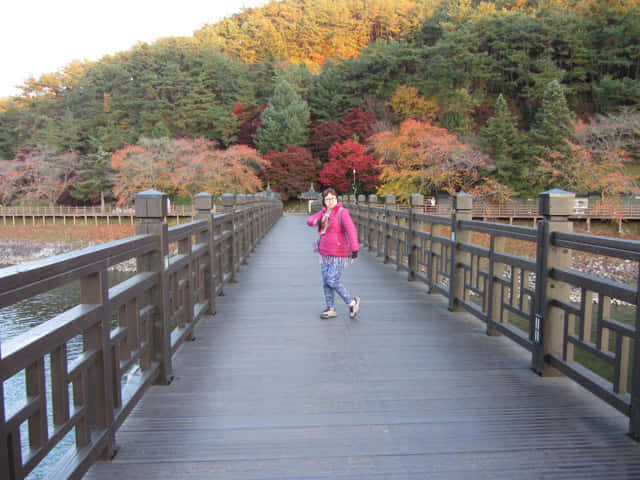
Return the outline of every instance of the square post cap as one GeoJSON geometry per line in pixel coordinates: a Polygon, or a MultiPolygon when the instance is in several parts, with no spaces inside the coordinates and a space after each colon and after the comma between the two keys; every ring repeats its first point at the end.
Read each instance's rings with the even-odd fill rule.
{"type": "Polygon", "coordinates": [[[360,204],[364,204],[366,200],[366,196],[363,194],[359,194],[358,197],[358,203],[360,204]]]}
{"type": "Polygon", "coordinates": [[[368,203],[371,204],[377,204],[378,200],[378,198],[376,194],[370,194],[368,197],[368,203]]]}
{"type": "Polygon", "coordinates": [[[147,190],[134,195],[135,213],[136,217],[143,218],[151,218],[162,219],[167,215],[168,209],[167,202],[168,194],[153,190],[147,190]]]}
{"type": "Polygon", "coordinates": [[[553,189],[539,194],[538,200],[539,210],[542,215],[546,217],[557,216],[567,217],[573,213],[575,206],[575,195],[574,193],[559,189],[553,189]]]}
{"type": "Polygon", "coordinates": [[[413,208],[419,207],[423,207],[424,205],[424,196],[423,194],[415,193],[410,196],[410,206],[413,208]]]}
{"type": "Polygon", "coordinates": [[[395,205],[396,203],[396,198],[394,194],[387,194],[385,197],[385,205],[395,205]]]}
{"type": "Polygon", "coordinates": [[[228,208],[232,208],[235,204],[235,197],[233,194],[229,193],[225,193],[220,196],[223,207],[228,208]]]}
{"type": "Polygon", "coordinates": [[[467,210],[472,210],[473,199],[472,195],[465,193],[461,192],[461,193],[456,194],[454,198],[454,202],[453,206],[456,211],[467,210]]]}
{"type": "Polygon", "coordinates": [[[211,194],[204,192],[194,195],[196,210],[201,211],[212,211],[214,204],[214,198],[211,194]]]}

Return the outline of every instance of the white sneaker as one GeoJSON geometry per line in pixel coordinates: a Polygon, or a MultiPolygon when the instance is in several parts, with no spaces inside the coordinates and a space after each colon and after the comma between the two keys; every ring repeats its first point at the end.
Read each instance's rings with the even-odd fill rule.
{"type": "Polygon", "coordinates": [[[335,308],[326,308],[320,315],[320,317],[323,319],[333,318],[337,316],[337,314],[335,308]]]}
{"type": "Polygon", "coordinates": [[[361,301],[360,297],[355,297],[354,299],[349,306],[350,310],[350,317],[351,319],[355,318],[359,310],[361,301]]]}

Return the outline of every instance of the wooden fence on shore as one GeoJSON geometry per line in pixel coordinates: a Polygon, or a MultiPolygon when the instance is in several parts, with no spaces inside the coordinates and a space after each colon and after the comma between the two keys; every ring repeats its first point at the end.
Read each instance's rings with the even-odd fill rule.
{"type": "MultiPolygon", "coordinates": [[[[35,207],[25,206],[0,207],[0,221],[1,225],[84,224],[128,224],[133,225],[136,221],[135,211],[134,207],[112,208],[90,207],[44,206],[35,207]]],[[[483,202],[475,202],[472,211],[472,218],[486,220],[507,220],[511,223],[520,220],[532,220],[534,224],[542,217],[536,202],[514,202],[502,204],[495,204],[483,202]]],[[[573,221],[585,221],[589,232],[592,221],[616,221],[621,228],[622,222],[640,220],[640,205],[595,204],[588,207],[574,207],[569,216],[573,221]]],[[[165,219],[177,224],[195,219],[197,212],[195,205],[172,205],[167,210],[165,219]]],[[[424,214],[439,215],[451,215],[453,209],[447,204],[431,205],[425,202],[423,209],[424,214]]],[[[355,197],[351,201],[355,204],[355,197]]]]}

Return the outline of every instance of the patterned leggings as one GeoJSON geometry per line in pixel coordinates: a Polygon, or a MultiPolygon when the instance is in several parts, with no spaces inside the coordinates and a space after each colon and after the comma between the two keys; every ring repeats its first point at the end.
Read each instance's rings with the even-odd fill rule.
{"type": "Polygon", "coordinates": [[[321,269],[324,293],[327,308],[335,308],[335,293],[336,291],[346,304],[350,304],[354,299],[340,281],[340,278],[344,269],[344,265],[338,262],[330,262],[332,263],[321,264],[321,269]]]}

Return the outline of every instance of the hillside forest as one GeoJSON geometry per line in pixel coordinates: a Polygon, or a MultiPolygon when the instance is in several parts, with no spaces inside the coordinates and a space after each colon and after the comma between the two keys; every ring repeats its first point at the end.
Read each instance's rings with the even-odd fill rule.
{"type": "Polygon", "coordinates": [[[581,194],[597,193],[606,198],[639,193],[640,149],[640,1],[633,0],[281,0],[237,14],[196,31],[191,37],[165,38],[106,56],[97,62],[75,61],[54,72],[27,80],[17,96],[0,100],[0,205],[131,203],[134,193],[151,188],[168,193],[174,201],[188,203],[197,192],[255,193],[269,186],[287,201],[312,186],[333,186],[341,193],[394,193],[404,200],[412,193],[431,195],[464,191],[492,201],[532,197],[549,188],[561,188],[581,194]]]}

